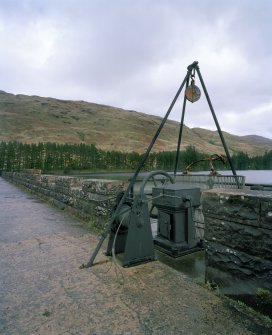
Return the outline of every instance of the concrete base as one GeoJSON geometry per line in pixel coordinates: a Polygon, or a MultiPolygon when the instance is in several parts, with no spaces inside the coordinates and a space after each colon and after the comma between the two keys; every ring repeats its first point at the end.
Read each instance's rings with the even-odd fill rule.
{"type": "Polygon", "coordinates": [[[190,248],[188,246],[186,242],[180,243],[176,243],[163,238],[157,235],[154,239],[154,247],[158,250],[170,256],[175,258],[191,253],[202,250],[201,246],[196,242],[194,247],[190,248]]]}

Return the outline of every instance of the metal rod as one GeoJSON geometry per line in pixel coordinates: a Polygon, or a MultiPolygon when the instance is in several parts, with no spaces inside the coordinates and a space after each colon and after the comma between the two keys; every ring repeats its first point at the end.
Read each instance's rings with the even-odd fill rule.
{"type": "MultiPolygon", "coordinates": [[[[184,93],[184,98],[182,112],[180,126],[178,141],[177,148],[175,164],[174,171],[174,176],[176,176],[178,166],[179,162],[180,154],[180,149],[182,134],[184,122],[185,111],[186,107],[186,102],[187,100],[185,95],[184,93]]],[[[189,82],[189,77],[186,82],[186,86],[185,90],[188,86],[189,82]]]]}
{"type": "Polygon", "coordinates": [[[164,125],[167,120],[169,115],[179,96],[193,69],[198,63],[199,62],[195,62],[188,66],[188,68],[187,73],[183,81],[174,98],[166,114],[161,123],[152,140],[150,144],[140,162],[133,177],[129,186],[129,188],[133,185],[140,171],[149,155],[149,154],[159,135],[164,125]]]}
{"type": "Polygon", "coordinates": [[[198,62],[195,62],[189,65],[187,69],[187,73],[175,96],[162,121],[153,138],[141,160],[133,176],[116,209],[112,216],[108,225],[104,231],[101,235],[99,242],[89,260],[86,265],[86,267],[91,267],[103,243],[110,231],[113,223],[119,212],[122,206],[130,192],[135,182],[140,171],[145,163],[146,159],[148,158],[149,154],[159,135],[164,125],[167,120],[169,115],[179,96],[183,88],[193,69],[197,66],[198,62]]]}
{"type": "Polygon", "coordinates": [[[239,182],[237,176],[236,171],[232,163],[232,162],[226,143],[222,132],[216,116],[209,96],[204,82],[198,66],[194,67],[196,68],[201,84],[207,100],[209,106],[215,123],[221,140],[223,146],[228,160],[228,162],[231,168],[232,172],[235,177],[236,183],[238,188],[240,188],[239,182]]]}
{"type": "Polygon", "coordinates": [[[87,267],[87,268],[92,266],[95,259],[102,245],[108,234],[110,230],[108,230],[108,229],[104,231],[101,235],[98,243],[95,249],[90,258],[85,267],[87,267]]]}

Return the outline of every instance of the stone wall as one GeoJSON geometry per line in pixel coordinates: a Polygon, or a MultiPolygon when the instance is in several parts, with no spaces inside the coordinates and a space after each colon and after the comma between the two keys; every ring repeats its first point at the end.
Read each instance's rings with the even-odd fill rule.
{"type": "MultiPolygon", "coordinates": [[[[238,188],[237,185],[237,180],[240,188],[245,188],[245,176],[221,175],[200,174],[196,174],[190,175],[177,175],[175,178],[175,182],[180,183],[183,185],[187,185],[193,187],[198,187],[201,189],[201,193],[206,190],[217,188],[224,189],[234,189],[238,188]]],[[[203,212],[201,204],[199,207],[194,209],[194,220],[196,231],[196,237],[200,240],[204,240],[204,228],[205,228],[203,212]]]]}
{"type": "Polygon", "coordinates": [[[218,286],[222,293],[235,294],[255,294],[258,288],[262,288],[272,290],[272,192],[267,191],[214,189],[202,193],[202,202],[205,221],[206,261],[206,279],[210,282],[218,286]]]}
{"type": "Polygon", "coordinates": [[[108,219],[110,213],[115,205],[116,195],[126,187],[124,182],[117,180],[87,179],[76,177],[63,176],[45,175],[40,174],[40,171],[34,170],[27,170],[23,173],[11,172],[3,172],[2,177],[16,184],[24,187],[61,209],[66,209],[84,221],[91,223],[98,227],[103,225],[108,219]]]}

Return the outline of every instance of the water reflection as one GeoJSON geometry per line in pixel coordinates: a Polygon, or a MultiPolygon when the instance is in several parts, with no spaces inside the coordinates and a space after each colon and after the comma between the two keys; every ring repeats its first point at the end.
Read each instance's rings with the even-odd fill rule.
{"type": "Polygon", "coordinates": [[[168,266],[187,275],[189,277],[193,279],[198,282],[204,282],[205,278],[205,266],[204,251],[200,251],[189,254],[176,258],[171,257],[157,250],[156,251],[156,256],[159,261],[168,266]]]}

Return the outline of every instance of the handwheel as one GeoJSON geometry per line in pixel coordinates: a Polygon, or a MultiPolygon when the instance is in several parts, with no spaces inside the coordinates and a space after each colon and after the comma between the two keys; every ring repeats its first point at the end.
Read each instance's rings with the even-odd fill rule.
{"type": "MultiPolygon", "coordinates": [[[[157,170],[159,171],[154,171],[149,173],[143,180],[140,187],[140,195],[142,199],[144,199],[146,195],[145,194],[145,187],[147,183],[150,179],[152,180],[155,187],[157,187],[159,183],[159,181],[155,179],[155,176],[161,175],[165,177],[167,177],[160,180],[160,184],[163,185],[168,182],[170,181],[173,185],[174,181],[174,180],[172,176],[166,172],[165,171],[157,170]]],[[[151,213],[153,212],[154,206],[152,205],[149,211],[150,217],[155,218],[157,218],[157,215],[151,213]]]]}
{"type": "MultiPolygon", "coordinates": [[[[161,186],[170,181],[172,185],[173,183],[174,185],[174,180],[172,176],[168,173],[167,172],[158,170],[159,171],[153,171],[148,174],[144,179],[140,187],[140,195],[142,199],[146,198],[145,191],[145,187],[147,183],[151,178],[154,186],[157,187],[159,183],[159,181],[155,179],[155,176],[159,176],[160,175],[165,177],[167,177],[160,180],[160,184],[161,186]]],[[[150,207],[149,212],[150,217],[154,218],[155,220],[157,217],[157,215],[152,213],[153,210],[155,206],[151,205],[151,209],[150,207]]]]}
{"type": "Polygon", "coordinates": [[[159,171],[154,171],[149,173],[143,180],[140,187],[140,195],[143,196],[144,194],[145,187],[147,183],[150,179],[152,179],[154,186],[156,187],[159,185],[154,177],[158,175],[162,175],[167,177],[161,180],[161,184],[162,186],[165,182],[170,181],[173,185],[174,181],[174,180],[172,176],[166,172],[165,171],[157,170],[159,171]]]}

